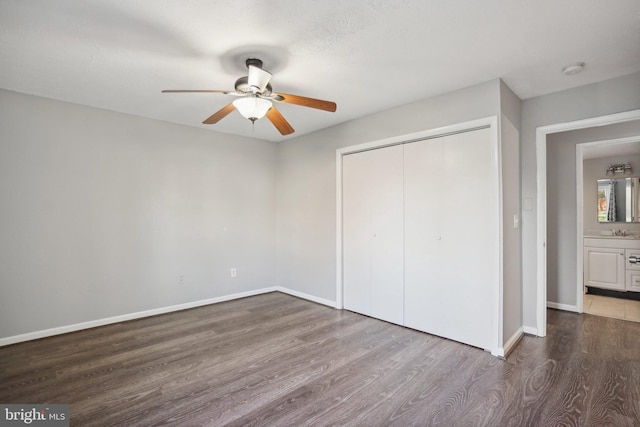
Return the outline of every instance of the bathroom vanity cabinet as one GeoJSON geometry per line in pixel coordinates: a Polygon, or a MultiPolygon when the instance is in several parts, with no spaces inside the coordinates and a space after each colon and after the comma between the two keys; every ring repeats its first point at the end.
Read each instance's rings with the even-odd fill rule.
{"type": "Polygon", "coordinates": [[[631,291],[640,292],[640,240],[632,238],[608,238],[590,237],[584,239],[584,286],[593,287],[618,291],[631,291]]]}

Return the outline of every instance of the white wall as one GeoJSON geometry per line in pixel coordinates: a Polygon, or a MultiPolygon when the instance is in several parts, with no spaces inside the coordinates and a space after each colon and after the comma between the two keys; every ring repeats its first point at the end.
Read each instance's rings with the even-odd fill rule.
{"type": "MultiPolygon", "coordinates": [[[[536,272],[537,266],[536,255],[537,251],[536,238],[536,199],[537,195],[536,182],[536,129],[542,126],[601,116],[640,108],[640,72],[630,75],[602,82],[525,100],[522,104],[521,164],[523,208],[523,222],[522,227],[523,249],[523,317],[524,325],[532,328],[536,328],[536,272]]],[[[575,280],[572,285],[575,289],[575,280]]]]}
{"type": "Polygon", "coordinates": [[[273,143],[238,137],[0,90],[0,338],[263,288],[275,285],[275,181],[276,147],[273,143]],[[238,268],[238,278],[230,279],[229,268],[238,268]]]}
{"type": "Polygon", "coordinates": [[[344,147],[444,126],[491,116],[500,116],[499,79],[489,82],[390,110],[371,115],[327,129],[280,143],[277,179],[277,233],[278,285],[332,301],[336,298],[336,149],[344,147]]]}

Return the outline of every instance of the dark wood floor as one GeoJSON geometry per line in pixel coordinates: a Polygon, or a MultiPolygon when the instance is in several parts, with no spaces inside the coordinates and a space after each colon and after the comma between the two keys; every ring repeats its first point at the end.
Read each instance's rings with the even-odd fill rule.
{"type": "Polygon", "coordinates": [[[174,425],[178,426],[225,425],[299,425],[558,426],[640,426],[640,323],[549,310],[548,338],[525,337],[506,360],[500,360],[481,350],[348,312],[336,310],[278,293],[273,293],[49,338],[0,348],[0,403],[70,403],[72,426],[94,426],[174,425]]]}

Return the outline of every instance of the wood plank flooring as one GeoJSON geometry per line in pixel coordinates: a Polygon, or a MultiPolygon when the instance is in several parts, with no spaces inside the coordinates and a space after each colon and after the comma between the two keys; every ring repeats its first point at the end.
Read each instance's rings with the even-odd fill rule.
{"type": "Polygon", "coordinates": [[[481,350],[346,311],[336,310],[280,293],[272,293],[174,313],[121,323],[0,348],[0,403],[70,403],[72,426],[138,426],[161,425],[184,426],[297,426],[310,425],[387,426],[640,426],[640,323],[548,310],[548,335],[545,339],[525,336],[508,358],[502,361],[481,350]]]}

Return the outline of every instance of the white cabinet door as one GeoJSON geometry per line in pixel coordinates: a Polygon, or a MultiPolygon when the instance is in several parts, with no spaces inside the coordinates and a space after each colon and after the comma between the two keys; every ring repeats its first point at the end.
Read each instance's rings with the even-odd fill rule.
{"type": "Polygon", "coordinates": [[[624,291],[626,288],[624,249],[589,247],[584,247],[584,280],[586,286],[615,290],[624,291]]]}
{"type": "Polygon", "coordinates": [[[403,269],[403,147],[401,145],[347,155],[343,159],[343,282],[344,308],[398,324],[403,324],[403,306],[404,302],[403,269]]]}
{"type": "Polygon", "coordinates": [[[420,330],[486,349],[492,348],[495,314],[498,309],[500,228],[498,169],[496,152],[489,129],[478,130],[405,145],[405,325],[420,330]]]}

